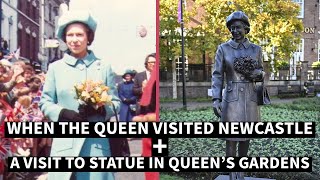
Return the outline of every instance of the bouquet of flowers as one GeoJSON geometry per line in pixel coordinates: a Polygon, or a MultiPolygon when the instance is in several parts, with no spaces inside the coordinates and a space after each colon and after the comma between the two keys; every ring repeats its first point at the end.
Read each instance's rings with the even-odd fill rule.
{"type": "Polygon", "coordinates": [[[234,62],[234,67],[235,71],[239,73],[244,75],[245,77],[249,77],[252,73],[257,67],[258,66],[258,62],[250,57],[251,56],[248,56],[244,57],[240,57],[235,59],[234,62]]]}
{"type": "Polygon", "coordinates": [[[92,80],[88,80],[84,82],[74,86],[75,87],[76,95],[80,105],[87,105],[91,106],[96,110],[106,104],[111,105],[112,101],[111,102],[112,98],[108,93],[109,89],[110,88],[106,86],[101,82],[93,82],[92,80]]]}

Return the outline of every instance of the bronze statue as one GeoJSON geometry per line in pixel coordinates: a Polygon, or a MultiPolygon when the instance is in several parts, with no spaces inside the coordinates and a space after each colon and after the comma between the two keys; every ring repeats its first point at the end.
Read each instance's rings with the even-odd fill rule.
{"type": "MultiPolygon", "coordinates": [[[[226,20],[227,27],[232,35],[232,39],[219,45],[216,53],[214,66],[212,75],[213,107],[215,115],[221,118],[221,122],[253,122],[260,121],[260,111],[257,102],[257,93],[255,87],[255,81],[262,81],[264,75],[261,58],[262,56],[262,51],[260,46],[252,43],[244,36],[250,32],[250,25],[248,17],[240,10],[229,15],[226,20]]],[[[226,156],[237,156],[237,143],[238,145],[238,156],[247,156],[250,138],[226,138],[226,156]]],[[[243,172],[232,172],[230,175],[230,180],[241,179],[239,180],[244,180],[244,176],[243,172]]]]}

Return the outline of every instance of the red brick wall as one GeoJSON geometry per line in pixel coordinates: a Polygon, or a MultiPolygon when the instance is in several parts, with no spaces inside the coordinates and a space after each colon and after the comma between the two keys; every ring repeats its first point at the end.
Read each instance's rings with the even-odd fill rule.
{"type": "Polygon", "coordinates": [[[302,20],[304,25],[305,31],[303,34],[304,42],[304,60],[310,62],[307,64],[311,65],[312,63],[313,62],[318,60],[318,49],[314,50],[317,52],[312,51],[312,48],[318,47],[318,39],[320,39],[320,34],[317,32],[320,31],[319,8],[319,2],[314,0],[304,0],[304,17],[302,20]],[[314,30],[314,32],[310,31],[314,30]]]}

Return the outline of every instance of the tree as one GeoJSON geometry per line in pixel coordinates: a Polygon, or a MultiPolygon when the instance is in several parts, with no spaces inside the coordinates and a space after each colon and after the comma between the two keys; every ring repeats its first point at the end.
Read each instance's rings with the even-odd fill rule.
{"type": "Polygon", "coordinates": [[[217,45],[225,41],[230,38],[230,34],[226,26],[225,18],[234,11],[240,10],[244,12],[248,15],[250,22],[251,30],[247,37],[254,43],[263,45],[265,53],[271,54],[275,46],[278,52],[275,52],[276,60],[289,60],[295,50],[300,42],[301,33],[303,29],[303,24],[297,17],[299,13],[299,6],[290,0],[215,0],[196,0],[196,5],[205,9],[206,13],[202,20],[206,22],[203,29],[205,29],[207,35],[215,37],[212,43],[208,42],[209,49],[216,49],[217,45]],[[266,43],[261,43],[263,41],[266,43]]]}
{"type": "MultiPolygon", "coordinates": [[[[184,17],[187,25],[191,17],[193,17],[200,8],[206,11],[200,20],[202,24],[191,28],[187,26],[186,31],[186,54],[191,55],[202,53],[203,50],[212,57],[213,57],[218,45],[228,40],[231,36],[226,26],[226,17],[233,12],[239,10],[245,12],[248,16],[250,21],[251,29],[248,37],[252,42],[263,46],[264,51],[270,54],[276,49],[275,56],[275,61],[284,60],[288,61],[300,42],[301,33],[303,29],[303,23],[297,18],[299,11],[299,6],[289,0],[194,0],[192,7],[188,7],[188,10],[184,17]],[[198,34],[204,35],[200,42],[198,34]]],[[[163,38],[160,41],[160,50],[161,62],[173,57],[178,56],[180,52],[180,43],[176,41],[180,35],[176,30],[179,26],[177,19],[177,8],[178,0],[160,0],[160,32],[163,38]],[[163,45],[166,40],[166,46],[163,45]]]]}
{"type": "MultiPolygon", "coordinates": [[[[177,20],[177,13],[179,0],[160,0],[160,8],[159,12],[160,16],[160,32],[161,36],[160,41],[160,50],[161,66],[166,66],[166,60],[174,60],[174,58],[178,56],[181,52],[180,47],[181,49],[181,34],[180,25],[178,21],[177,20]]],[[[184,11],[184,20],[185,24],[189,22],[189,18],[185,18],[190,15],[190,11],[184,11]]],[[[186,30],[184,33],[187,38],[189,36],[187,31],[186,30]]],[[[186,37],[186,43],[188,41],[186,37]]]]}

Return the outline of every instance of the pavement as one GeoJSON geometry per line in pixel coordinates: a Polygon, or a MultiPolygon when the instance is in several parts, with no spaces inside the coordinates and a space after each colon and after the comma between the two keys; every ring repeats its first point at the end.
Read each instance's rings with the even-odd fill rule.
{"type": "MultiPolygon", "coordinates": [[[[212,102],[208,101],[210,100],[203,102],[197,102],[190,100],[187,99],[187,110],[192,110],[204,108],[212,107],[212,102]]],[[[161,102],[160,105],[160,113],[161,111],[162,110],[173,110],[182,109],[183,107],[183,103],[179,101],[180,102],[161,102]]],[[[284,103],[289,103],[297,99],[293,98],[289,98],[291,99],[271,99],[271,103],[273,104],[284,103]]]]}
{"type": "MultiPolygon", "coordinates": [[[[142,172],[119,172],[115,173],[115,180],[144,180],[144,173],[142,172]]],[[[140,138],[138,139],[131,139],[129,142],[130,149],[131,155],[132,156],[141,156],[142,150],[142,139],[140,138]]]]}

